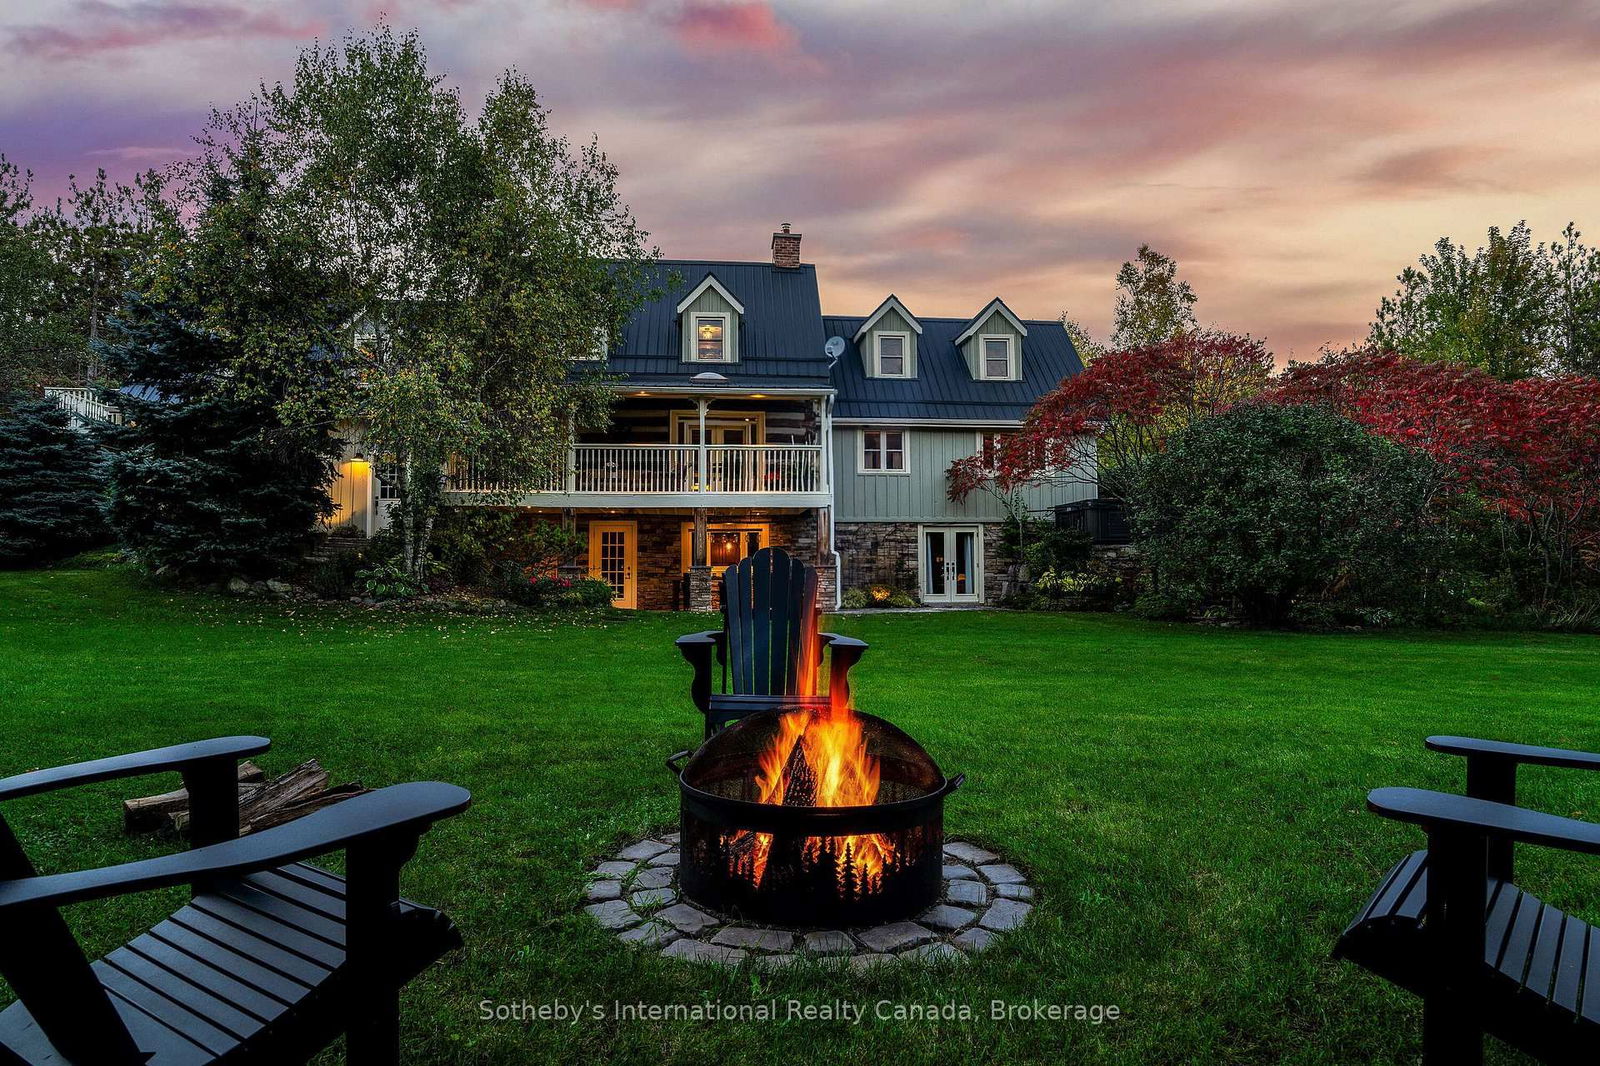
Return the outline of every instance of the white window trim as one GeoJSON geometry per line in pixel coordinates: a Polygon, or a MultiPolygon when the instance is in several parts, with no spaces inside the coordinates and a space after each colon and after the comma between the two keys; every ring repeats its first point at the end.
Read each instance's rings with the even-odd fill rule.
{"type": "Polygon", "coordinates": [[[589,362],[605,361],[609,357],[610,341],[610,331],[608,327],[601,325],[593,328],[593,344],[583,354],[576,357],[576,361],[589,362]]]}
{"type": "Polygon", "coordinates": [[[1016,380],[1020,377],[1017,364],[1016,338],[1009,334],[980,334],[977,338],[977,367],[979,379],[995,381],[1008,380],[1016,380]],[[995,376],[987,373],[987,344],[992,340],[1004,341],[1007,352],[1008,373],[1003,376],[995,376]]]}
{"type": "MultiPolygon", "coordinates": [[[[879,476],[910,476],[910,431],[901,427],[862,427],[857,434],[857,472],[862,475],[879,476]],[[868,468],[864,460],[867,453],[866,440],[868,433],[901,433],[901,452],[904,458],[904,465],[902,469],[868,468]]],[[[883,454],[881,447],[878,454],[883,454]]]]}
{"type": "Polygon", "coordinates": [[[911,333],[903,331],[883,331],[874,333],[873,348],[874,377],[883,378],[911,378],[911,333]],[[882,368],[882,358],[881,341],[886,337],[893,337],[901,339],[902,372],[897,374],[885,373],[882,368]]]}
{"type": "Polygon", "coordinates": [[[736,361],[731,350],[731,317],[727,312],[705,311],[694,311],[687,314],[690,334],[688,345],[689,357],[684,361],[689,362],[716,365],[730,364],[736,361]],[[720,319],[722,326],[722,359],[703,359],[698,356],[698,331],[700,319],[720,319]]]}
{"type": "MultiPolygon", "coordinates": [[[[1009,431],[999,430],[981,430],[975,430],[974,456],[981,459],[984,452],[985,437],[1002,438],[1009,435],[1009,431]]],[[[994,467],[985,467],[987,471],[992,474],[996,471],[994,467]]],[[[997,452],[1001,442],[997,438],[996,445],[997,452]]]]}

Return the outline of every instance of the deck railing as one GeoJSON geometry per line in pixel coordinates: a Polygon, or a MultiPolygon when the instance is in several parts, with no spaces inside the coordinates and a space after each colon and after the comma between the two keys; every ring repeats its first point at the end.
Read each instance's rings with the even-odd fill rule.
{"type": "Polygon", "coordinates": [[[100,422],[119,424],[122,420],[121,412],[116,408],[101,401],[98,397],[96,390],[85,387],[56,387],[48,386],[43,389],[45,398],[52,400],[60,406],[81,423],[100,422]]]}
{"type": "MultiPolygon", "coordinates": [[[[797,494],[825,492],[821,445],[708,445],[703,449],[697,445],[579,444],[571,450],[570,470],[553,477],[537,491],[603,495],[714,493],[797,494]]],[[[455,460],[446,474],[446,490],[463,493],[495,493],[502,487],[480,475],[470,461],[455,460]]]]}

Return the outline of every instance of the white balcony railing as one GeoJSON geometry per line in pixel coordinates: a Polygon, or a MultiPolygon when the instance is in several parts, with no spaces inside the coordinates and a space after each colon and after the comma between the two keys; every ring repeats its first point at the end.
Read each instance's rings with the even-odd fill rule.
{"type": "MultiPolygon", "coordinates": [[[[699,493],[798,494],[826,492],[821,445],[686,445],[581,444],[572,448],[570,469],[537,491],[598,495],[654,495],[699,493]]],[[[469,461],[456,460],[447,471],[446,489],[462,493],[494,493],[501,487],[480,475],[469,461]]]]}
{"type": "Polygon", "coordinates": [[[100,401],[94,389],[83,387],[56,387],[48,386],[43,389],[45,398],[52,400],[64,409],[80,423],[99,422],[121,423],[122,413],[116,408],[100,401]]]}

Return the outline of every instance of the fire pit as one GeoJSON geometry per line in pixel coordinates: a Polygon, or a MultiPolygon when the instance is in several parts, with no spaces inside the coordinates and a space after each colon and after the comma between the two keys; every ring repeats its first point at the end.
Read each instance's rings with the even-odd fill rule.
{"type": "Polygon", "coordinates": [[[679,780],[682,815],[679,878],[685,896],[705,907],[744,918],[792,927],[873,925],[911,916],[934,904],[942,889],[943,800],[964,781],[964,774],[947,779],[932,758],[909,735],[882,719],[845,708],[813,705],[753,713],[710,739],[695,753],[682,752],[667,761],[679,780]]]}

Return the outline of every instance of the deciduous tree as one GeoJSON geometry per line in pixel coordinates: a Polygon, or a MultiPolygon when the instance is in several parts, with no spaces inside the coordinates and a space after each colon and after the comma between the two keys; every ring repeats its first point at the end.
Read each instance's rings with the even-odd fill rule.
{"type": "Polygon", "coordinates": [[[1159,344],[1198,327],[1193,310],[1197,298],[1188,282],[1177,280],[1178,267],[1175,260],[1156,251],[1146,244],[1140,246],[1135,261],[1124,262],[1116,276],[1117,288],[1111,346],[1120,349],[1129,349],[1159,344]]]}

